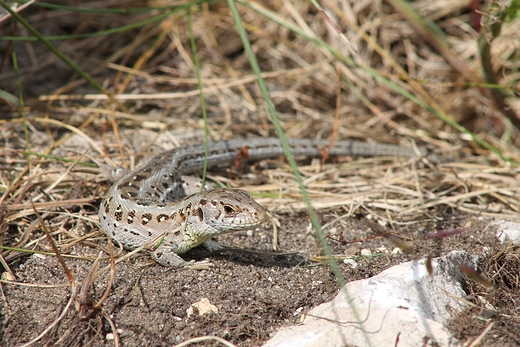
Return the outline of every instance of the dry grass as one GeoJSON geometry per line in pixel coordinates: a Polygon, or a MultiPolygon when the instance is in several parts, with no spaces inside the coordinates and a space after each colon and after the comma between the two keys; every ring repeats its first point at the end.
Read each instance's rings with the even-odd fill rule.
{"type": "MultiPolygon", "coordinates": [[[[311,1],[264,1],[270,19],[253,10],[259,3],[238,7],[287,136],[350,139],[426,146],[440,161],[424,159],[398,162],[381,158],[355,158],[325,166],[320,172],[318,162],[300,166],[315,209],[343,214],[368,213],[396,224],[436,218],[448,210],[519,221],[518,164],[520,160],[518,129],[511,125],[511,113],[518,112],[518,47],[519,19],[503,25],[501,36],[491,42],[492,67],[510,108],[501,108],[492,94],[461,71],[480,77],[478,34],[473,25],[477,12],[468,10],[468,1],[415,1],[414,8],[423,16],[431,19],[448,35],[443,39],[463,66],[456,66],[385,1],[324,1],[320,3],[344,36],[340,35],[311,1]],[[434,114],[432,110],[447,116],[497,149],[509,162],[481,146],[434,114]],[[275,15],[308,35],[304,38],[275,21],[275,15]],[[328,44],[332,49],[312,42],[328,44]]],[[[54,41],[54,45],[115,96],[113,100],[92,87],[39,43],[32,41],[0,42],[1,51],[15,50],[19,68],[16,73],[6,54],[1,64],[0,89],[16,97],[18,80],[24,97],[26,118],[16,104],[0,102],[1,175],[0,226],[4,246],[50,252],[34,208],[49,225],[63,255],[78,243],[86,243],[95,249],[106,251],[97,222],[97,206],[107,186],[93,162],[134,167],[154,153],[182,144],[200,143],[205,135],[194,63],[191,52],[186,12],[182,11],[135,29],[98,36],[54,41]]],[[[251,136],[274,136],[273,128],[226,3],[216,3],[192,8],[192,19],[208,116],[209,136],[214,140],[251,136]]],[[[165,12],[160,10],[129,14],[75,13],[60,9],[48,10],[31,6],[20,14],[45,35],[78,35],[98,32],[146,20],[165,12]]],[[[217,181],[249,190],[274,215],[306,209],[293,178],[285,164],[277,163],[276,168],[261,166],[252,169],[254,176],[215,176],[217,181]]],[[[3,36],[29,37],[25,27],[7,25],[5,19],[0,30],[3,36]]],[[[173,2],[159,1],[125,3],[125,7],[171,6],[173,2]]],[[[90,2],[81,6],[100,9],[120,6],[121,1],[90,2]]],[[[15,254],[7,249],[2,256],[9,262],[15,254]]]]}
{"type": "MultiPolygon", "coordinates": [[[[32,215],[28,198],[39,207],[53,207],[51,201],[62,201],[68,195],[74,196],[71,204],[90,203],[92,195],[79,194],[76,190],[96,191],[98,185],[93,175],[78,173],[84,165],[72,163],[56,166],[57,161],[77,161],[84,153],[112,164],[135,165],[152,149],[157,151],[202,140],[199,94],[188,39],[185,13],[181,13],[140,29],[94,38],[58,41],[56,45],[111,91],[122,104],[106,102],[107,96],[95,93],[36,42],[20,42],[15,45],[20,67],[19,71],[28,117],[24,122],[17,110],[4,104],[2,112],[8,118],[1,122],[5,147],[3,179],[3,202],[9,212],[5,217],[9,223],[32,215]],[[28,142],[24,141],[23,125],[27,126],[28,142]],[[23,149],[44,157],[23,153],[23,149]],[[75,201],[79,195],[89,200],[75,201]]],[[[518,211],[518,192],[515,167],[474,146],[465,136],[458,135],[432,114],[374,79],[372,75],[335,59],[328,50],[319,47],[242,5],[242,15],[287,135],[291,137],[330,137],[334,131],[339,137],[401,143],[409,146],[412,141],[440,153],[441,163],[413,163],[392,165],[380,160],[358,160],[348,164],[330,166],[316,176],[317,166],[302,168],[317,209],[362,203],[404,215],[427,211],[438,206],[450,206],[466,212],[514,218],[518,211]],[[336,104],[338,82],[343,87],[337,109],[336,104]],[[333,115],[341,114],[335,125],[333,115]]],[[[513,143],[517,130],[508,126],[503,115],[479,89],[466,87],[445,61],[416,35],[407,23],[386,5],[376,3],[351,6],[324,2],[331,18],[349,40],[343,40],[310,2],[283,2],[278,5],[270,2],[268,9],[312,37],[319,38],[364,67],[374,69],[398,86],[417,96],[418,86],[447,114],[497,148],[515,163],[520,159],[513,143]],[[361,28],[351,22],[353,18],[363,19],[361,28]]],[[[226,5],[204,6],[193,14],[193,24],[207,104],[210,137],[215,140],[244,136],[272,136],[272,128],[254,83],[255,79],[241,53],[241,45],[226,5]]],[[[416,8],[422,15],[437,20],[438,26],[449,30],[446,42],[451,43],[454,51],[462,53],[468,68],[478,72],[476,33],[468,24],[470,15],[462,2],[443,4],[416,3],[416,8]]],[[[80,28],[67,11],[36,11],[27,17],[36,29],[52,20],[52,27],[45,26],[47,35],[99,31],[152,17],[153,13],[126,16],[105,14],[83,15],[80,28]]],[[[263,194],[262,202],[275,209],[302,208],[297,190],[286,171],[269,172],[271,185],[246,187],[263,194]]],[[[1,83],[16,96],[14,71],[4,66],[1,83]]],[[[504,47],[502,37],[497,42],[495,61],[506,60],[512,53],[504,47]]],[[[503,82],[512,84],[511,76],[506,75],[503,82]]],[[[19,28],[16,35],[25,36],[25,30],[19,28]]],[[[512,35],[509,26],[505,35],[512,35]]]]}

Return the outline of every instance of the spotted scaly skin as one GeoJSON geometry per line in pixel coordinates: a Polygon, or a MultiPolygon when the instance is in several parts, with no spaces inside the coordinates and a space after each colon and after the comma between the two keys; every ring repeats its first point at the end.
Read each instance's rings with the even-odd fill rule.
{"type": "Polygon", "coordinates": [[[164,203],[154,203],[144,200],[129,204],[123,199],[116,197],[122,193],[112,190],[103,201],[100,212],[100,225],[109,237],[127,249],[132,250],[144,245],[148,249],[155,249],[151,253],[152,257],[161,265],[175,267],[205,268],[206,262],[186,262],[177,254],[182,254],[195,247],[205,243],[206,248],[211,250],[218,249],[218,244],[209,241],[212,237],[229,232],[254,228],[260,224],[266,217],[265,211],[245,190],[235,189],[215,189],[194,194],[179,201],[164,203]]]}
{"type": "MultiPolygon", "coordinates": [[[[179,255],[201,244],[212,250],[222,247],[209,239],[215,236],[235,231],[253,229],[262,223],[266,218],[266,211],[246,191],[238,189],[217,189],[191,194],[200,188],[190,186],[189,180],[185,176],[201,170],[204,164],[205,150],[203,144],[164,152],[150,159],[146,164],[134,171],[122,175],[109,190],[102,202],[99,211],[100,228],[116,243],[131,251],[142,246],[151,251],[152,256],[160,265],[183,268],[204,268],[209,264],[205,262],[186,262],[179,255]]],[[[210,143],[207,158],[208,167],[234,162],[240,156],[241,160],[258,160],[282,156],[284,152],[277,138],[259,138],[247,140],[233,140],[210,143]]],[[[330,152],[331,155],[387,156],[414,157],[418,155],[414,150],[400,146],[372,143],[340,141],[335,143],[330,152]]],[[[296,156],[321,157],[321,149],[328,145],[328,141],[290,139],[291,152],[296,156]]]]}

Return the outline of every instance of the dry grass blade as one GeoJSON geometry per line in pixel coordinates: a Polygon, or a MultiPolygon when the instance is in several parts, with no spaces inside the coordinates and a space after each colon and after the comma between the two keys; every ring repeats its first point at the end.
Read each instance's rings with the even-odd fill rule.
{"type": "Polygon", "coordinates": [[[74,275],[73,275],[65,263],[65,262],[50,232],[40,214],[33,204],[33,210],[39,221],[40,225],[44,232],[50,244],[52,249],[64,271],[70,283],[72,292],[75,293],[74,275]]]}
{"type": "Polygon", "coordinates": [[[427,233],[425,236],[425,239],[439,239],[448,237],[460,234],[461,233],[467,231],[467,229],[465,228],[454,228],[456,229],[446,230],[442,230],[434,232],[427,233]]]}
{"type": "Polygon", "coordinates": [[[475,347],[479,346],[482,342],[483,339],[489,332],[493,327],[495,324],[495,322],[490,322],[488,325],[482,332],[472,343],[467,346],[470,347],[475,347]]]}
{"type": "Polygon", "coordinates": [[[336,109],[333,130],[331,134],[328,148],[324,149],[322,154],[321,165],[320,171],[322,171],[324,165],[328,158],[333,145],[337,137],[338,128],[340,123],[339,120],[340,120],[341,98],[341,84],[339,83],[341,78],[341,71],[338,65],[336,69],[338,77],[338,82],[336,102],[336,109]]]}
{"type": "Polygon", "coordinates": [[[494,286],[492,282],[491,282],[473,269],[463,264],[458,264],[459,269],[469,278],[478,283],[488,288],[493,288],[494,286]]]}
{"type": "Polygon", "coordinates": [[[7,263],[2,255],[0,255],[0,263],[7,272],[7,277],[5,272],[2,276],[2,280],[8,279],[6,280],[13,281],[15,278],[15,276],[10,267],[7,263]]]}
{"type": "Polygon", "coordinates": [[[369,221],[366,221],[366,223],[377,235],[385,238],[401,249],[403,251],[409,254],[416,254],[411,243],[404,240],[393,232],[390,232],[384,229],[384,227],[377,223],[369,221]]]}
{"type": "MultiPolygon", "coordinates": [[[[88,292],[94,281],[94,275],[99,268],[99,263],[102,253],[100,252],[98,256],[94,262],[93,262],[87,275],[84,279],[79,287],[76,297],[78,299],[75,301],[76,309],[79,314],[80,320],[86,320],[90,318],[99,312],[100,308],[97,304],[93,304],[87,300],[88,292]]],[[[110,287],[107,289],[110,290],[110,287]]]]}
{"type": "MultiPolygon", "coordinates": [[[[77,297],[76,308],[79,313],[80,320],[87,320],[91,318],[100,311],[103,304],[110,292],[114,281],[115,273],[115,264],[112,244],[109,245],[110,259],[110,276],[104,293],[98,301],[94,303],[89,302],[87,299],[89,289],[91,288],[99,273],[99,265],[102,254],[102,252],[99,253],[98,257],[91,266],[87,275],[81,285],[77,297]]],[[[113,331],[114,335],[117,336],[117,332],[113,331]]]]}

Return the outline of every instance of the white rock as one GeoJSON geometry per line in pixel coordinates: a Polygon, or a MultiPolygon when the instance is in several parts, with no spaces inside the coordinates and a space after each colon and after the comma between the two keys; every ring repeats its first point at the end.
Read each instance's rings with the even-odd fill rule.
{"type": "Polygon", "coordinates": [[[397,247],[396,247],[392,250],[392,254],[396,255],[398,254],[402,254],[403,252],[401,248],[397,247]]]}
{"type": "Polygon", "coordinates": [[[515,244],[520,244],[520,224],[515,222],[501,220],[491,224],[498,227],[496,234],[497,238],[503,243],[513,242],[515,244]]]}
{"type": "Polygon", "coordinates": [[[299,347],[338,346],[430,346],[436,344],[442,346],[455,346],[459,344],[442,325],[451,315],[461,311],[465,305],[455,298],[463,298],[467,295],[462,289],[463,277],[456,264],[463,264],[475,268],[476,257],[463,252],[454,251],[443,257],[431,260],[435,272],[430,278],[423,260],[404,263],[388,269],[378,275],[368,279],[348,283],[333,301],[320,305],[308,313],[302,325],[281,329],[264,347],[294,346],[299,347]]]}
{"type": "Polygon", "coordinates": [[[343,263],[350,266],[353,269],[357,268],[358,265],[356,261],[351,258],[347,258],[343,260],[343,263]]]}
{"type": "Polygon", "coordinates": [[[201,300],[193,304],[186,310],[188,318],[192,315],[196,313],[200,316],[202,316],[209,313],[217,313],[219,312],[217,307],[210,302],[208,298],[202,298],[201,300]]]}

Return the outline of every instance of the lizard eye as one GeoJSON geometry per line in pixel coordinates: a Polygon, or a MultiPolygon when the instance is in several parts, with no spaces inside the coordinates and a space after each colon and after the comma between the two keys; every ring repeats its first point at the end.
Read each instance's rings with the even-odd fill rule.
{"type": "Polygon", "coordinates": [[[224,207],[224,211],[229,214],[230,213],[231,213],[235,210],[229,205],[225,205],[224,207]]]}

